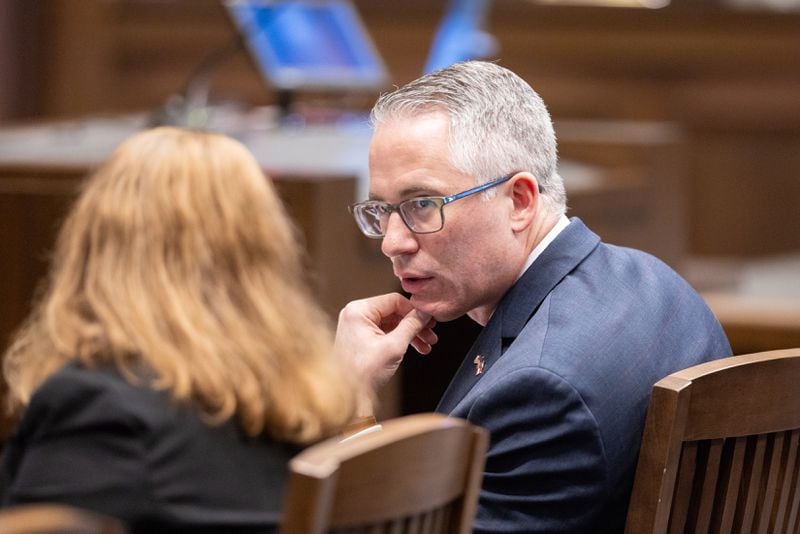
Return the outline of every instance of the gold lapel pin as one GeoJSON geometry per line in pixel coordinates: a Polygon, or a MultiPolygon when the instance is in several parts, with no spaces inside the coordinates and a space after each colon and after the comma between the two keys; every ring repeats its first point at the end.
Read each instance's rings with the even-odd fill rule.
{"type": "Polygon", "coordinates": [[[473,361],[475,365],[475,375],[477,376],[481,375],[484,371],[485,361],[483,356],[478,354],[473,361]]]}

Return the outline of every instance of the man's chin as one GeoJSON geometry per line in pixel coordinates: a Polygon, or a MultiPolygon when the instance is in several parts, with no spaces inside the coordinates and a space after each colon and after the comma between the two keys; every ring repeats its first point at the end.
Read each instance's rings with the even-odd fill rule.
{"type": "Polygon", "coordinates": [[[447,322],[457,319],[465,314],[464,313],[460,313],[441,304],[441,302],[432,302],[421,299],[413,294],[410,298],[410,300],[415,309],[432,316],[438,323],[447,322]]]}

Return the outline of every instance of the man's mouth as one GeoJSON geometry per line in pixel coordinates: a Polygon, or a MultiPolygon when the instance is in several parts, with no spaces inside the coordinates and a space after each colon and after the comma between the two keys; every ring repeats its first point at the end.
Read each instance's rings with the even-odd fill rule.
{"type": "Polygon", "coordinates": [[[404,276],[400,278],[402,287],[405,292],[413,294],[421,292],[433,279],[433,277],[404,276]]]}

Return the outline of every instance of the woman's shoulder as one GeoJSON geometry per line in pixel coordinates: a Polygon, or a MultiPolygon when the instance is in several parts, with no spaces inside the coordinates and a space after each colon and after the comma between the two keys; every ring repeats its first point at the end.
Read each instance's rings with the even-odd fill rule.
{"type": "Polygon", "coordinates": [[[49,376],[34,392],[32,399],[46,395],[67,394],[75,390],[91,390],[118,389],[125,381],[121,374],[110,366],[94,367],[88,367],[76,361],[70,361],[49,376]]]}
{"type": "Polygon", "coordinates": [[[70,361],[47,378],[35,391],[31,399],[31,403],[53,399],[61,401],[74,397],[80,397],[87,401],[86,396],[100,396],[108,398],[121,397],[149,396],[152,392],[143,379],[139,383],[128,380],[115,367],[108,365],[93,367],[88,367],[76,361],[70,361]]]}
{"type": "Polygon", "coordinates": [[[148,415],[159,412],[152,410],[154,404],[162,404],[164,400],[159,393],[144,385],[131,384],[113,367],[88,368],[76,362],[69,362],[46,379],[34,393],[23,417],[22,426],[28,420],[34,419],[38,428],[71,425],[80,425],[110,423],[139,427],[146,425],[148,415]]]}

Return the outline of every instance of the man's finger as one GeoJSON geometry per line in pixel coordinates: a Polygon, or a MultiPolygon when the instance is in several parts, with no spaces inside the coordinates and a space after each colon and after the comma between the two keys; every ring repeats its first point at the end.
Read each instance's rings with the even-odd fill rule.
{"type": "Polygon", "coordinates": [[[420,333],[426,326],[430,319],[430,315],[414,309],[411,309],[402,319],[390,334],[402,341],[405,345],[409,345],[420,333]]]}
{"type": "Polygon", "coordinates": [[[414,309],[409,299],[398,293],[390,293],[365,299],[364,302],[368,303],[368,315],[379,325],[383,318],[394,316],[404,316],[414,309]]]}

